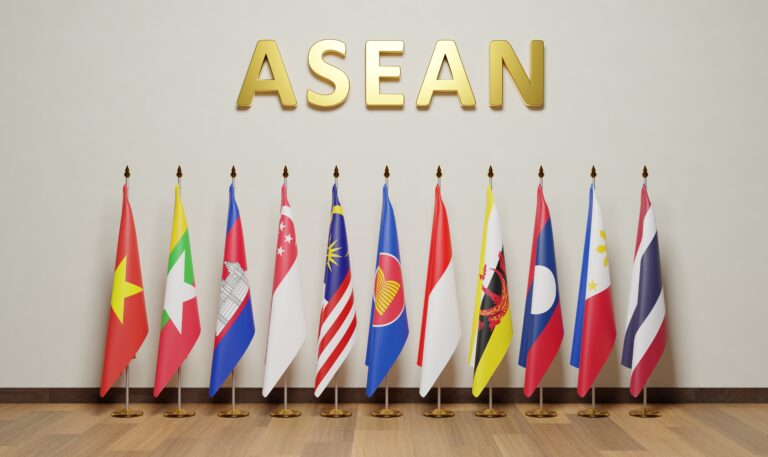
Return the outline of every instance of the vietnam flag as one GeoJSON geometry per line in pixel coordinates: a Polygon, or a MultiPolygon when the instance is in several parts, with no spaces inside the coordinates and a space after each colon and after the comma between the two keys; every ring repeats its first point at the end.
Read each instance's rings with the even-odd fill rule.
{"type": "Polygon", "coordinates": [[[123,372],[142,344],[148,332],[148,327],[136,234],[132,212],[128,197],[128,187],[126,183],[123,187],[123,203],[116,258],[111,302],[100,392],[100,397],[104,396],[123,372]]]}
{"type": "Polygon", "coordinates": [[[167,273],[166,288],[159,343],[154,390],[154,396],[157,397],[165,387],[191,351],[200,334],[200,325],[191,249],[190,238],[180,192],[180,185],[177,184],[175,190],[175,201],[173,223],[167,273]]]}

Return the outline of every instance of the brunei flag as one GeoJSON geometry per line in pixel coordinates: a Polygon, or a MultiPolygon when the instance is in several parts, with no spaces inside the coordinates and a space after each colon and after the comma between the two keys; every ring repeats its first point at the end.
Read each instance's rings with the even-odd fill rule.
{"type": "Polygon", "coordinates": [[[486,191],[486,203],[483,234],[473,322],[469,359],[469,363],[474,369],[472,393],[477,398],[490,380],[508,350],[512,335],[512,324],[509,312],[509,297],[500,221],[490,184],[486,191]]]}
{"type": "Polygon", "coordinates": [[[100,394],[102,398],[123,372],[142,344],[148,332],[148,325],[147,321],[136,233],[131,207],[128,198],[128,187],[124,184],[122,212],[119,234],[107,334],[100,394]]]}
{"type": "Polygon", "coordinates": [[[165,296],[160,335],[154,390],[154,395],[156,398],[165,387],[191,351],[200,334],[200,325],[191,251],[190,238],[180,192],[180,187],[177,183],[175,190],[175,201],[173,223],[167,272],[165,296]]]}

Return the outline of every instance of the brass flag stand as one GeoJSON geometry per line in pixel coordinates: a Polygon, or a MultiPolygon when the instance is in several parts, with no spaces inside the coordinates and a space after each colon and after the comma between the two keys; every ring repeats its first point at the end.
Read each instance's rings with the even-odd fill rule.
{"type": "Polygon", "coordinates": [[[590,418],[602,418],[609,417],[609,413],[607,411],[596,408],[595,391],[596,391],[595,387],[591,387],[591,408],[589,408],[578,411],[578,416],[590,418]]]}
{"type": "Polygon", "coordinates": [[[283,407],[270,412],[270,417],[281,418],[292,418],[301,416],[301,411],[294,409],[288,408],[288,391],[287,372],[283,374],[283,407]]]}
{"type": "MultiPolygon", "coordinates": [[[[441,399],[441,391],[440,378],[439,376],[436,383],[437,385],[437,403],[436,408],[423,413],[424,417],[439,418],[443,418],[454,417],[455,415],[454,411],[442,408],[441,399]]],[[[441,187],[441,180],[442,174],[441,167],[438,165],[436,174],[438,187],[441,187]]]]}
{"type": "Polygon", "coordinates": [[[182,418],[191,417],[195,415],[195,411],[182,408],[181,397],[182,390],[181,373],[181,366],[179,366],[177,373],[177,407],[174,409],[163,413],[163,417],[176,418],[182,418]]]}
{"type": "MultiPolygon", "coordinates": [[[[643,387],[643,407],[640,409],[635,409],[630,411],[629,414],[634,417],[647,418],[656,418],[661,417],[661,411],[649,408],[648,409],[647,400],[647,387],[643,387]]],[[[643,186],[647,186],[647,181],[648,173],[647,168],[645,165],[642,172],[643,182],[643,186]]]]}
{"type": "MultiPolygon", "coordinates": [[[[488,408],[481,410],[475,412],[475,416],[479,417],[488,418],[499,418],[506,417],[506,412],[497,410],[493,407],[493,394],[492,377],[488,384],[488,408]]],[[[489,176],[492,176],[492,171],[493,170],[489,171],[489,176]]]]}
{"type": "Polygon", "coordinates": [[[525,412],[525,415],[529,417],[542,418],[550,418],[558,416],[555,410],[544,408],[543,403],[543,387],[539,386],[539,407],[525,412]]]}
{"type": "Polygon", "coordinates": [[[326,410],[321,411],[320,415],[323,417],[332,418],[339,418],[350,417],[353,413],[349,410],[339,408],[338,389],[338,371],[334,377],[334,407],[326,410]]]}
{"type": "Polygon", "coordinates": [[[217,415],[218,417],[229,418],[239,418],[248,416],[249,412],[245,410],[242,410],[236,407],[236,399],[235,392],[236,394],[235,375],[233,369],[231,376],[232,381],[231,390],[231,408],[218,412],[217,415]]]}
{"type": "MultiPolygon", "coordinates": [[[[143,411],[138,409],[130,408],[130,395],[129,372],[129,363],[125,369],[125,407],[121,409],[112,412],[111,415],[112,417],[121,418],[127,418],[138,417],[143,415],[143,411]]],[[[129,174],[128,168],[126,166],[126,182],[129,174]]]]}
{"type": "MultiPolygon", "coordinates": [[[[384,408],[373,411],[371,414],[373,417],[382,418],[387,418],[402,417],[402,411],[389,408],[388,374],[385,377],[385,404],[384,408]]],[[[384,175],[388,177],[388,172],[384,175]]]]}
{"type": "Polygon", "coordinates": [[[653,409],[648,407],[647,402],[647,388],[644,387],[643,392],[643,408],[639,409],[630,410],[629,414],[634,417],[645,418],[657,418],[662,416],[661,411],[653,409]]]}

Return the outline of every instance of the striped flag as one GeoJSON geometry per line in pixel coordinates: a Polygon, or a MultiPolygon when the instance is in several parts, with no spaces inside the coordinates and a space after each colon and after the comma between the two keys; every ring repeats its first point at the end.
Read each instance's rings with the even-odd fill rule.
{"type": "Polygon", "coordinates": [[[160,394],[191,351],[200,334],[200,324],[192,258],[190,238],[180,192],[180,184],[175,186],[175,202],[171,241],[167,272],[167,277],[156,369],[154,392],[155,398],[160,394]]]}
{"type": "Polygon", "coordinates": [[[579,369],[577,393],[583,397],[592,386],[609,355],[614,345],[616,334],[611,293],[611,282],[609,268],[606,235],[601,210],[596,197],[595,186],[591,185],[589,195],[589,206],[581,272],[581,278],[578,295],[576,318],[570,364],[579,369]]]}
{"type": "Polygon", "coordinates": [[[461,336],[457,296],[449,225],[446,211],[441,196],[440,184],[435,188],[435,201],[428,267],[417,365],[421,367],[420,396],[425,397],[451,358],[461,336]]]}
{"type": "Polygon", "coordinates": [[[509,309],[510,305],[500,221],[490,184],[486,191],[486,202],[480,262],[476,293],[474,317],[472,323],[469,363],[474,369],[472,393],[477,398],[490,380],[507,352],[512,339],[512,323],[509,309]]]}
{"type": "Polygon", "coordinates": [[[215,334],[209,395],[213,397],[241,359],[253,338],[255,330],[249,283],[246,274],[248,268],[247,264],[241,218],[235,197],[235,188],[233,183],[229,188],[229,205],[224,256],[215,334]]]}
{"type": "Polygon", "coordinates": [[[641,393],[660,358],[664,350],[667,338],[665,306],[661,274],[657,229],[654,213],[645,184],[641,191],[641,202],[628,309],[628,316],[621,363],[631,370],[630,393],[636,397],[641,393]]]}
{"type": "Polygon", "coordinates": [[[538,386],[558,352],[563,338],[564,333],[558,287],[552,223],[542,187],[538,186],[537,203],[524,317],[519,365],[525,368],[524,394],[529,398],[538,386]]]}
{"type": "Polygon", "coordinates": [[[356,333],[356,313],[354,307],[354,296],[351,280],[351,270],[344,214],[342,207],[339,201],[337,187],[334,183],[332,191],[332,203],[331,218],[326,255],[326,264],[324,280],[324,293],[318,333],[318,349],[314,396],[319,397],[343,363],[352,348],[356,333]]]}
{"type": "Polygon", "coordinates": [[[281,212],[278,229],[273,288],[263,388],[262,392],[264,397],[268,396],[301,348],[306,336],[306,329],[299,274],[296,235],[291,209],[287,195],[287,188],[285,183],[282,187],[281,212]]]}

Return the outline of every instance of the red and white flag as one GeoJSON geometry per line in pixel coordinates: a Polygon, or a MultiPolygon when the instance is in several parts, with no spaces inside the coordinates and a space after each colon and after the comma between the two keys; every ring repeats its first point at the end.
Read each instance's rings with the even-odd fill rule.
{"type": "Polygon", "coordinates": [[[285,183],[282,187],[282,203],[277,240],[273,286],[273,293],[271,306],[263,388],[263,397],[268,396],[301,348],[306,336],[306,328],[298,265],[298,251],[296,241],[296,234],[290,206],[287,196],[287,189],[285,183]]]}
{"type": "Polygon", "coordinates": [[[437,184],[435,191],[435,201],[430,248],[418,358],[418,365],[422,368],[419,393],[423,398],[429,392],[453,354],[460,338],[460,325],[449,224],[446,211],[441,197],[440,186],[437,184]]]}

